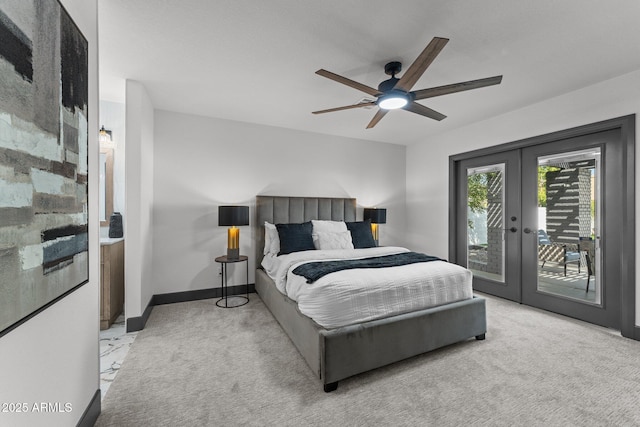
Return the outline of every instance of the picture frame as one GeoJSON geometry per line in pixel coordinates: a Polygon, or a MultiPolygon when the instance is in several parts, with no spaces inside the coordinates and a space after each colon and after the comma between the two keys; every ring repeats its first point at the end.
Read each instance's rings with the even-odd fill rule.
{"type": "Polygon", "coordinates": [[[4,0],[0,6],[0,134],[0,337],[4,335],[88,282],[89,278],[88,190],[88,41],[58,0],[40,0],[33,2],[18,0],[4,0]]]}

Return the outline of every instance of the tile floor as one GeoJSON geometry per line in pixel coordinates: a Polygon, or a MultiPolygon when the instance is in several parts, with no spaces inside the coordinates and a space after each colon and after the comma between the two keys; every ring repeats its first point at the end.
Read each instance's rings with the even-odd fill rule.
{"type": "MultiPolygon", "coordinates": [[[[582,267],[579,273],[576,265],[568,265],[566,277],[564,274],[562,266],[553,264],[546,265],[544,269],[538,268],[538,289],[543,292],[549,293],[584,301],[588,303],[595,303],[596,299],[595,286],[596,288],[596,279],[591,275],[589,291],[586,290],[588,276],[586,266],[582,267]]],[[[504,280],[498,275],[481,271],[473,270],[474,276],[482,277],[501,282],[504,280]]]]}
{"type": "Polygon", "coordinates": [[[568,267],[566,276],[564,275],[562,267],[548,268],[546,267],[538,271],[538,289],[543,292],[559,295],[579,300],[590,303],[596,303],[596,278],[591,275],[589,288],[588,292],[586,291],[588,275],[584,267],[580,273],[574,268],[568,267]]]}
{"type": "Polygon", "coordinates": [[[137,332],[126,333],[125,322],[124,315],[120,315],[109,329],[100,331],[100,386],[102,400],[104,398],[110,385],[113,381],[117,374],[119,369],[136,337],[137,332]]]}

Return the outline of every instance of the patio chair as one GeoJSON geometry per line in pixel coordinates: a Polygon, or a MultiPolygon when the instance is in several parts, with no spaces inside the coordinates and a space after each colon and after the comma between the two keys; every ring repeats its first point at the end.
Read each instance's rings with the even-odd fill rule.
{"type": "Polygon", "coordinates": [[[586,237],[579,237],[579,248],[580,252],[584,252],[584,254],[588,272],[588,276],[586,288],[586,292],[590,291],[589,290],[590,282],[590,277],[595,275],[595,267],[593,264],[593,260],[595,256],[595,247],[594,240],[590,238],[586,237]]]}
{"type": "Polygon", "coordinates": [[[581,262],[580,253],[577,245],[557,243],[552,242],[545,230],[539,229],[538,232],[538,250],[539,260],[542,261],[542,269],[547,261],[554,262],[563,265],[565,277],[567,273],[567,263],[577,263],[578,267],[578,273],[580,273],[581,262]]]}

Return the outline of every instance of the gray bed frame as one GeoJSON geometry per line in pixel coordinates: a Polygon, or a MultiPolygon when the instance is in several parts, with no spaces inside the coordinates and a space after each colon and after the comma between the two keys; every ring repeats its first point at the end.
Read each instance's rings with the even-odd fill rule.
{"type": "Polygon", "coordinates": [[[260,268],[265,240],[264,231],[264,222],[277,223],[300,223],[314,219],[356,221],[356,199],[256,196],[256,219],[254,226],[256,241],[256,271],[255,282],[256,292],[289,337],[310,367],[322,382],[325,392],[336,390],[340,380],[442,347],[474,337],[479,340],[485,339],[486,329],[486,313],[485,300],[479,297],[432,308],[333,329],[325,329],[299,311],[296,302],[279,292],[271,278],[260,268]]]}

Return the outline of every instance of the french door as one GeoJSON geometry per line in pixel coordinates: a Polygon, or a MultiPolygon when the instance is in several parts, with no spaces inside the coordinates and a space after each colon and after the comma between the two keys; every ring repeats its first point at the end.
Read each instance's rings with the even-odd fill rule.
{"type": "Polygon", "coordinates": [[[474,289],[483,292],[612,328],[621,329],[621,277],[620,260],[624,229],[621,214],[624,205],[622,184],[625,158],[620,142],[621,136],[619,128],[466,158],[455,162],[455,260],[474,272],[474,289]]]}
{"type": "Polygon", "coordinates": [[[522,268],[522,303],[534,306],[620,330],[621,284],[618,265],[623,230],[621,216],[615,214],[622,211],[622,172],[624,159],[617,143],[620,139],[620,130],[611,130],[534,146],[522,150],[523,233],[522,250],[523,263],[522,268]]]}
{"type": "Polygon", "coordinates": [[[466,207],[457,211],[458,236],[461,240],[457,246],[456,259],[474,273],[474,289],[519,302],[521,298],[520,276],[521,264],[520,246],[521,242],[520,225],[520,153],[516,150],[472,158],[460,162],[457,170],[459,187],[457,193],[457,205],[466,207]]]}

